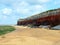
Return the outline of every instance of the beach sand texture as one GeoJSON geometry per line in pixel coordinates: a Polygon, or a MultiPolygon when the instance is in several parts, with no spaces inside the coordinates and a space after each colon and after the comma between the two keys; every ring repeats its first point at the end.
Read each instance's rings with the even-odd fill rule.
{"type": "Polygon", "coordinates": [[[41,28],[30,28],[26,26],[25,27],[23,26],[13,26],[17,29],[16,30],[12,32],[2,36],[0,36],[0,45],[60,45],[60,30],[53,30],[41,28]]]}

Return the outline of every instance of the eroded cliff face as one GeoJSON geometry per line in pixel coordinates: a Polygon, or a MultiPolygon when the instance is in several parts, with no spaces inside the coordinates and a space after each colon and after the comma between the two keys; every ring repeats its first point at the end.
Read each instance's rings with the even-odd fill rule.
{"type": "Polygon", "coordinates": [[[27,18],[19,21],[18,20],[17,25],[26,25],[31,24],[35,26],[45,25],[49,25],[53,26],[58,25],[60,24],[60,9],[53,9],[55,10],[51,10],[38,14],[27,18]]]}

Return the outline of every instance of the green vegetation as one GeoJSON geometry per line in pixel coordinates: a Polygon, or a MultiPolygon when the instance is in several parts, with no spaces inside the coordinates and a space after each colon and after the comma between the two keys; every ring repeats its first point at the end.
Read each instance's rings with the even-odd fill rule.
{"type": "Polygon", "coordinates": [[[12,26],[8,26],[4,25],[6,26],[0,26],[0,35],[2,35],[6,34],[15,30],[16,29],[12,26]]]}

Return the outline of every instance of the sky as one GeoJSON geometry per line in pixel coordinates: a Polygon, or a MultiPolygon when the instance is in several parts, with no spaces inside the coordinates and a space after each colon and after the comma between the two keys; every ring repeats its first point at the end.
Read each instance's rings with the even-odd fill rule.
{"type": "Polygon", "coordinates": [[[17,20],[20,19],[28,17],[32,15],[33,15],[46,11],[51,9],[55,9],[60,8],[60,0],[0,0],[0,25],[8,24],[6,25],[13,24],[11,25],[17,24],[17,20]]]}

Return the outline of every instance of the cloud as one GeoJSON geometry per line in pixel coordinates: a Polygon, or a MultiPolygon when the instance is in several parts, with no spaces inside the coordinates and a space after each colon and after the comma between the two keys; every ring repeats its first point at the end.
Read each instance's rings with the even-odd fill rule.
{"type": "Polygon", "coordinates": [[[25,1],[21,1],[20,3],[16,2],[18,3],[13,3],[13,7],[16,9],[17,8],[29,8],[27,7],[31,5],[29,3],[25,1]]]}
{"type": "Polygon", "coordinates": [[[42,4],[50,1],[51,0],[11,0],[7,1],[9,0],[5,0],[1,2],[3,3],[7,6],[9,5],[11,9],[12,8],[15,10],[8,9],[4,8],[6,9],[3,9],[3,14],[7,14],[8,15],[12,13],[12,11],[16,14],[17,13],[25,15],[27,14],[27,15],[31,14],[29,15],[34,14],[35,11],[35,13],[38,12],[38,13],[44,11],[46,9],[43,9],[47,7],[43,5],[45,4],[42,4]],[[4,1],[5,1],[6,2],[4,2],[4,1]],[[32,4],[33,3],[35,4],[32,4]]]}
{"type": "Polygon", "coordinates": [[[12,23],[16,22],[18,18],[25,18],[29,16],[34,15],[34,14],[40,13],[50,8],[50,7],[53,7],[54,8],[52,4],[55,2],[56,4],[57,2],[55,2],[55,1],[53,2],[52,0],[0,0],[0,19],[3,20],[2,18],[5,18],[6,20],[5,21],[7,22],[10,21],[11,22],[11,20],[14,21],[12,23]],[[51,1],[52,1],[52,2],[51,1]],[[51,3],[50,3],[51,2],[51,3]]]}
{"type": "Polygon", "coordinates": [[[17,13],[24,14],[28,14],[30,12],[29,9],[17,9],[17,13]]]}
{"type": "Polygon", "coordinates": [[[25,1],[31,4],[44,4],[50,2],[52,0],[22,0],[25,1]]]}
{"type": "Polygon", "coordinates": [[[40,5],[36,4],[38,5],[32,5],[27,8],[29,11],[28,11],[30,15],[32,15],[45,11],[46,9],[45,5],[40,5]],[[43,9],[43,7],[44,7],[44,8],[43,9]]]}
{"type": "Polygon", "coordinates": [[[40,2],[45,3],[52,1],[50,0],[38,0],[38,2],[39,2],[42,3],[40,2]]]}
{"type": "Polygon", "coordinates": [[[35,14],[41,12],[45,10],[46,8],[44,5],[36,4],[33,5],[29,3],[26,1],[22,1],[19,3],[13,3],[13,7],[17,14],[18,13],[25,15],[31,15],[35,13],[35,14]],[[44,8],[43,9],[43,7],[44,7],[44,8]]]}
{"type": "Polygon", "coordinates": [[[46,7],[43,5],[30,5],[32,6],[28,6],[24,8],[19,8],[19,6],[16,10],[16,12],[25,16],[27,15],[28,17],[30,15],[39,13],[46,10],[46,7]],[[44,8],[43,9],[43,7],[44,7],[44,8]]]}
{"type": "Polygon", "coordinates": [[[10,1],[6,0],[3,0],[0,2],[6,6],[2,9],[2,14],[5,15],[12,15],[10,14],[18,16],[16,14],[22,15],[20,14],[24,15],[28,15],[27,16],[41,12],[47,9],[46,8],[46,7],[43,3],[49,2],[51,0],[31,0],[33,1],[29,0],[8,0],[10,1]],[[33,3],[35,4],[32,4],[33,3]],[[39,4],[40,3],[42,4],[39,4]]]}
{"type": "Polygon", "coordinates": [[[12,9],[7,8],[3,8],[5,9],[2,9],[2,14],[6,15],[10,15],[12,13],[12,9]]]}

